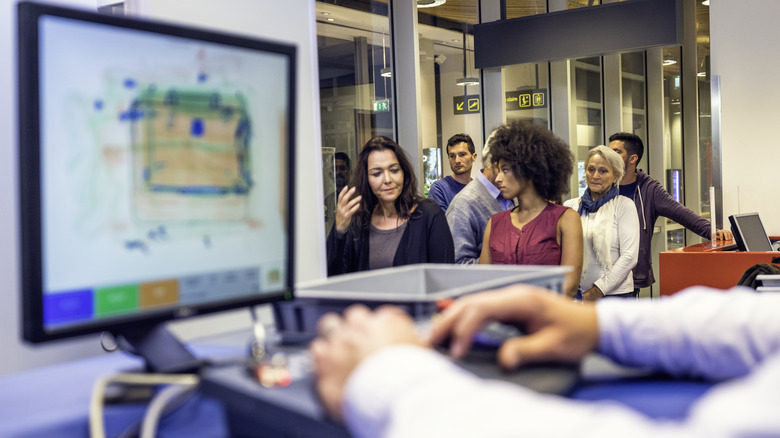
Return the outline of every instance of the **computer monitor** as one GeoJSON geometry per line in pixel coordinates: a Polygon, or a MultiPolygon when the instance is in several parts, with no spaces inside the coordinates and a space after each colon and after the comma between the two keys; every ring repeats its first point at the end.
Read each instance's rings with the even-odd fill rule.
{"type": "Polygon", "coordinates": [[[163,323],[168,320],[292,298],[293,274],[293,186],[296,49],[291,45],[169,24],[106,15],[28,2],[18,4],[19,175],[20,241],[23,339],[37,343],[106,330],[127,338],[145,359],[150,370],[181,369],[175,358],[160,358],[161,351],[183,349],[172,345],[163,323]]]}
{"type": "Polygon", "coordinates": [[[758,213],[747,213],[728,216],[731,225],[731,229],[739,251],[773,251],[771,242],[764,228],[758,213]]]}

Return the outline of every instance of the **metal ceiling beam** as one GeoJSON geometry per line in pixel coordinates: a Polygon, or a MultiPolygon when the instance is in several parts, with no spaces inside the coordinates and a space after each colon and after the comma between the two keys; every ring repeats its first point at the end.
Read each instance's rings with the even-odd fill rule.
{"type": "Polygon", "coordinates": [[[475,25],[475,62],[477,68],[491,68],[510,65],[594,56],[625,51],[645,50],[649,47],[665,46],[683,44],[682,0],[630,0],[625,2],[613,3],[475,25]]]}

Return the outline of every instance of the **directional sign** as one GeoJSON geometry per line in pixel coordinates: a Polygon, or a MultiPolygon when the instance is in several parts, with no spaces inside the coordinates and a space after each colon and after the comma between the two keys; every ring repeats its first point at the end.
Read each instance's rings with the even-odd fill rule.
{"type": "Polygon", "coordinates": [[[506,110],[509,111],[528,109],[545,108],[547,107],[547,89],[531,89],[533,90],[513,91],[505,92],[506,110]]]}
{"type": "Polygon", "coordinates": [[[479,95],[466,95],[464,96],[457,96],[453,97],[454,109],[454,114],[456,115],[463,114],[480,113],[480,102],[479,95]]]}

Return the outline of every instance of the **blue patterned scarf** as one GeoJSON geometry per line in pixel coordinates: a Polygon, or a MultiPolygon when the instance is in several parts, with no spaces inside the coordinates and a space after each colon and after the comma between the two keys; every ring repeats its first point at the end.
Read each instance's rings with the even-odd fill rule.
{"type": "Polygon", "coordinates": [[[619,195],[619,191],[618,187],[613,185],[611,189],[603,196],[594,201],[591,196],[591,192],[588,187],[581,198],[581,201],[578,210],[579,215],[582,216],[584,212],[588,213],[597,211],[602,206],[619,195]]]}

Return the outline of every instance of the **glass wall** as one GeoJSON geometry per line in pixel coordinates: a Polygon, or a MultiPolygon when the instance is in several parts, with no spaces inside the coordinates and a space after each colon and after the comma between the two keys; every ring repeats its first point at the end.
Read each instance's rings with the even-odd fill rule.
{"type": "MultiPolygon", "coordinates": [[[[479,80],[480,75],[474,64],[473,26],[478,23],[478,0],[473,0],[449,1],[441,6],[426,8],[418,6],[418,31],[420,82],[422,143],[424,172],[423,189],[425,193],[432,182],[452,173],[446,158],[446,142],[452,136],[459,133],[465,133],[471,136],[478,150],[482,144],[481,103],[479,80]]],[[[472,177],[481,169],[476,162],[472,170],[472,177]]]]}
{"type": "Polygon", "coordinates": [[[549,98],[550,94],[549,85],[549,63],[531,63],[506,67],[502,68],[503,87],[505,99],[506,121],[520,120],[544,125],[549,127],[549,98]]]}
{"type": "MultiPolygon", "coordinates": [[[[681,50],[678,46],[674,48],[664,48],[663,53],[664,132],[663,152],[664,160],[664,173],[652,175],[655,179],[664,184],[668,192],[679,202],[684,202],[685,197],[684,190],[683,121],[682,110],[683,106],[681,72],[682,61],[681,50]]],[[[685,229],[680,225],[667,219],[665,228],[667,240],[666,250],[686,246],[685,229]]]]}
{"type": "MultiPolygon", "coordinates": [[[[520,120],[550,127],[550,67],[548,62],[541,62],[502,67],[502,86],[505,102],[505,122],[520,120]]],[[[516,18],[547,13],[547,2],[543,0],[506,0],[505,18],[516,18]]]]}
{"type": "Polygon", "coordinates": [[[632,133],[643,139],[647,139],[646,89],[645,70],[645,52],[622,53],[620,57],[621,63],[621,74],[622,108],[621,131],[632,133]]]}
{"type": "Polygon", "coordinates": [[[349,8],[338,5],[336,1],[317,1],[316,6],[319,67],[322,144],[324,151],[333,151],[333,159],[323,159],[323,176],[334,175],[324,187],[325,204],[323,209],[328,232],[335,216],[336,195],[351,176],[352,167],[360,148],[369,139],[377,135],[385,135],[394,139],[393,103],[391,52],[389,33],[388,8],[386,2],[372,1],[356,2],[349,8]]]}
{"type": "Polygon", "coordinates": [[[701,210],[702,215],[706,216],[710,213],[709,188],[713,183],[711,167],[712,159],[712,135],[711,112],[710,65],[709,10],[709,6],[702,1],[697,1],[696,12],[696,34],[697,78],[699,117],[699,143],[700,188],[701,210]]]}
{"type": "Polygon", "coordinates": [[[506,19],[509,19],[522,17],[539,14],[543,14],[548,12],[547,0],[505,0],[506,7],[504,13],[506,19]]]}
{"type": "MultiPolygon", "coordinates": [[[[603,94],[602,85],[602,61],[601,56],[571,60],[572,78],[571,105],[573,106],[576,123],[576,130],[573,134],[573,138],[571,146],[577,165],[576,177],[578,182],[578,192],[576,196],[582,196],[586,188],[584,167],[586,155],[591,148],[605,143],[604,132],[603,107],[602,98],[603,94]]],[[[572,192],[572,197],[576,197],[572,192]]]]}

